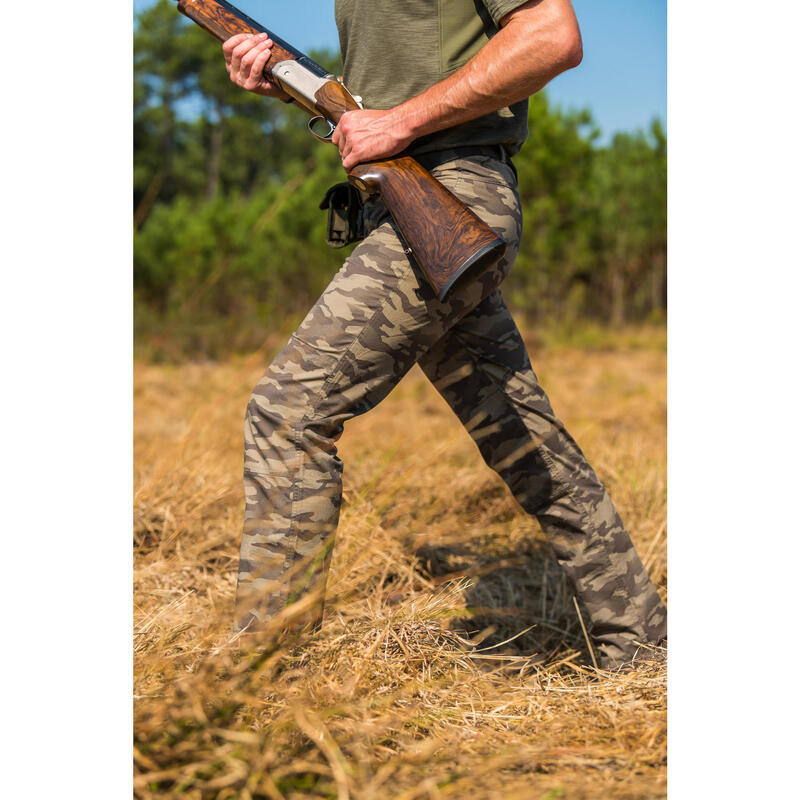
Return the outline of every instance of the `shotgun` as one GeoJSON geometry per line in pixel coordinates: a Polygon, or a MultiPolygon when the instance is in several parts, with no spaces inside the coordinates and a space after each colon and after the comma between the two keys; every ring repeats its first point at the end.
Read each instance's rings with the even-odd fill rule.
{"type": "MultiPolygon", "coordinates": [[[[403,154],[389,159],[360,164],[349,170],[348,179],[356,188],[370,196],[380,195],[404,242],[406,254],[412,256],[441,301],[461,276],[478,277],[505,253],[506,242],[413,158],[403,154]]],[[[265,67],[265,77],[276,84],[312,117],[308,130],[321,141],[330,141],[338,121],[345,112],[361,108],[361,103],[327,70],[224,0],[178,0],[178,10],[221,42],[239,33],[267,33],[274,43],[269,60],[265,67]]]]}

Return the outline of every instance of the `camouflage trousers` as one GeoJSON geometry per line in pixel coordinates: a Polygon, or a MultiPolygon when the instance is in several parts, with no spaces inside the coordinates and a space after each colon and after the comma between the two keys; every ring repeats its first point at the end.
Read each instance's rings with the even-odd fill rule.
{"type": "Polygon", "coordinates": [[[341,499],[342,466],[335,445],[346,421],[371,409],[385,397],[416,362],[469,431],[487,464],[501,476],[523,509],[536,517],[588,613],[595,645],[606,662],[626,660],[642,643],[658,643],[666,636],[666,611],[606,490],[553,410],[531,367],[524,343],[498,289],[511,267],[519,247],[522,223],[515,177],[509,165],[485,156],[470,156],[440,165],[432,173],[510,243],[503,259],[481,278],[455,287],[441,303],[404,252],[390,218],[380,212],[373,230],[354,250],[251,394],[245,420],[245,475],[246,509],[236,601],[236,629],[256,628],[313,583],[324,585],[341,499]]]}

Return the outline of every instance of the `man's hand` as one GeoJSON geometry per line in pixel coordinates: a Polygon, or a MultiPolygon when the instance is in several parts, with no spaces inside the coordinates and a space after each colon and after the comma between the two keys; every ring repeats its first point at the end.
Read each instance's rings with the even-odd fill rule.
{"type": "Polygon", "coordinates": [[[222,44],[227,70],[232,81],[242,88],[260,95],[286,99],[287,95],[281,88],[264,77],[264,69],[270,57],[273,41],[264,33],[257,34],[236,34],[222,44]]]}
{"type": "Polygon", "coordinates": [[[413,136],[408,132],[393,118],[392,111],[372,110],[352,110],[342,115],[332,137],[332,141],[339,149],[344,169],[349,169],[361,163],[391,156],[401,151],[413,140],[413,136]]]}

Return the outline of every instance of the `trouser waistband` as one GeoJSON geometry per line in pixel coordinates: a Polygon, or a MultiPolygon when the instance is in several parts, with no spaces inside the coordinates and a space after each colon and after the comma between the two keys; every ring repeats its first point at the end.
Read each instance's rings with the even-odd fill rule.
{"type": "Polygon", "coordinates": [[[450,148],[413,156],[422,166],[429,170],[439,166],[450,161],[475,155],[486,156],[510,165],[517,175],[513,163],[502,145],[481,145],[450,148]]]}

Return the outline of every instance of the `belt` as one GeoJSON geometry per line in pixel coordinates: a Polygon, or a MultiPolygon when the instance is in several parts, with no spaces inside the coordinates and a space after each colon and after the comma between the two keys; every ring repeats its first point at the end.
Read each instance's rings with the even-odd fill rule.
{"type": "Polygon", "coordinates": [[[487,145],[479,146],[475,145],[451,148],[428,152],[418,155],[411,156],[424,167],[429,170],[451,161],[475,155],[479,155],[489,157],[509,165],[513,169],[516,178],[516,170],[513,163],[502,145],[487,145]]]}

